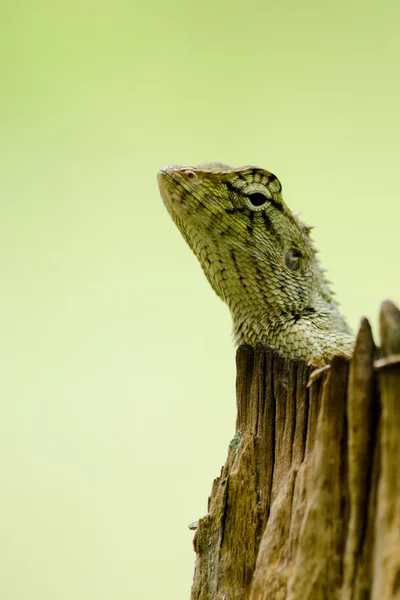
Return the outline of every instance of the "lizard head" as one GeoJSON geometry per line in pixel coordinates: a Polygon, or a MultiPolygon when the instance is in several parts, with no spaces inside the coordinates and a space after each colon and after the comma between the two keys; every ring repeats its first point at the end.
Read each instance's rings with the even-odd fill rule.
{"type": "Polygon", "coordinates": [[[282,197],[282,187],[276,176],[266,170],[250,166],[234,169],[222,164],[211,163],[197,166],[168,166],[159,171],[158,180],[162,199],[172,218],[197,257],[213,289],[228,305],[232,313],[237,343],[269,340],[268,332],[280,327],[281,329],[303,318],[309,319],[336,311],[336,305],[318,263],[315,249],[309,234],[311,228],[300,221],[285,204],[282,197]]]}

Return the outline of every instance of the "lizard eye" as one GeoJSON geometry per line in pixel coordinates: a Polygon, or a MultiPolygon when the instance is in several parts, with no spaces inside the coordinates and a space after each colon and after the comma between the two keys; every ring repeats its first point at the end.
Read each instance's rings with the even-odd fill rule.
{"type": "Polygon", "coordinates": [[[268,198],[263,194],[259,192],[253,192],[255,193],[247,194],[247,196],[249,200],[253,206],[259,207],[263,205],[268,202],[268,198]]]}
{"type": "Polygon", "coordinates": [[[300,251],[296,248],[292,248],[287,251],[287,252],[285,256],[285,264],[290,270],[295,271],[299,269],[301,262],[302,255],[301,255],[300,251]]]}

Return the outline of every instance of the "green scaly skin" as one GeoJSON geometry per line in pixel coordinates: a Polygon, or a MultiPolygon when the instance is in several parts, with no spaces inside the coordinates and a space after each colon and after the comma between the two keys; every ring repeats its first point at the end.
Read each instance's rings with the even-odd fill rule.
{"type": "Polygon", "coordinates": [[[211,163],[194,167],[172,165],[161,169],[158,174],[159,189],[166,208],[185,239],[197,257],[211,285],[220,298],[228,305],[233,318],[234,336],[236,344],[262,342],[275,347],[288,357],[297,357],[321,363],[328,361],[336,354],[350,356],[354,345],[354,337],[335,300],[318,262],[315,248],[310,238],[310,227],[302,223],[289,209],[283,201],[280,182],[275,175],[263,169],[250,166],[233,169],[225,165],[211,163]]]}

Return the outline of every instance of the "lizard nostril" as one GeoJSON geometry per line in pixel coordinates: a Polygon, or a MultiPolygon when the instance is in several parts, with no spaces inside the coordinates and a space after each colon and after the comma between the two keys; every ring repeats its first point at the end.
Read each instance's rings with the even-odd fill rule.
{"type": "Polygon", "coordinates": [[[201,180],[196,172],[196,171],[189,169],[182,169],[182,171],[181,171],[185,177],[191,180],[193,184],[197,184],[201,183],[201,180]]]}

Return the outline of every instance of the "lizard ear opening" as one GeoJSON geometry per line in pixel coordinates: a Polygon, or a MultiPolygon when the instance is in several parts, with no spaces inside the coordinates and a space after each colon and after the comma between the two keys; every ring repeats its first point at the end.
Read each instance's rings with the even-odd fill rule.
{"type": "Polygon", "coordinates": [[[299,269],[300,268],[302,255],[300,251],[296,248],[293,247],[288,250],[285,256],[285,264],[290,270],[295,271],[299,269]]]}

